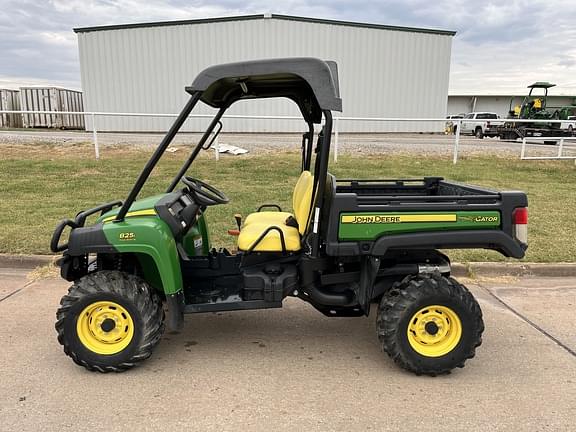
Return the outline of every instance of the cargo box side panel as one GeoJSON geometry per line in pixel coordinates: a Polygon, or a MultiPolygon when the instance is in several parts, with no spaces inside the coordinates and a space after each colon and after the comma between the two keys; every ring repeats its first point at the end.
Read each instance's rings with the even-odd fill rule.
{"type": "Polygon", "coordinates": [[[384,235],[388,235],[440,231],[501,229],[501,215],[499,211],[448,211],[444,212],[367,212],[340,213],[338,235],[339,241],[366,241],[375,240],[384,235]]]}

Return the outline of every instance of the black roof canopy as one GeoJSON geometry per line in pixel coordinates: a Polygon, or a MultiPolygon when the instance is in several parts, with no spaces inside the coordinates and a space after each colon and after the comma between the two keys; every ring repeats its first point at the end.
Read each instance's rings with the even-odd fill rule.
{"type": "Polygon", "coordinates": [[[337,66],[335,62],[303,57],[301,58],[288,58],[270,59],[223,64],[210,67],[198,74],[191,86],[185,88],[189,93],[202,92],[201,100],[212,107],[218,108],[227,107],[238,100],[262,98],[285,97],[294,101],[299,107],[305,120],[317,123],[321,121],[321,110],[342,111],[342,104],[339,93],[337,66]]]}

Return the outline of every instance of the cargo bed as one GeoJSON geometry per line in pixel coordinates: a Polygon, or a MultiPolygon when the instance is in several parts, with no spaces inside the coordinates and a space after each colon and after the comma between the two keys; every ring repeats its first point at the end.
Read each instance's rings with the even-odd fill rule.
{"type": "Polygon", "coordinates": [[[527,246],[514,238],[512,217],[514,209],[527,206],[527,198],[523,192],[499,192],[478,187],[449,182],[440,177],[428,177],[420,179],[338,180],[331,177],[329,183],[332,190],[331,197],[324,214],[328,214],[326,251],[330,255],[357,255],[361,254],[382,256],[390,249],[482,248],[496,250],[507,256],[519,258],[523,257],[527,246]]]}

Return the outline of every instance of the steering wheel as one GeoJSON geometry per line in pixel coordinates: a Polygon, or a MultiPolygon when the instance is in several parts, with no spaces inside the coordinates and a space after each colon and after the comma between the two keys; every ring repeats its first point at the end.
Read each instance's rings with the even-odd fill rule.
{"type": "Polygon", "coordinates": [[[198,179],[187,176],[183,176],[181,180],[189,189],[189,190],[193,195],[197,203],[203,206],[209,206],[221,204],[226,204],[229,202],[229,198],[225,194],[214,187],[198,179]]]}

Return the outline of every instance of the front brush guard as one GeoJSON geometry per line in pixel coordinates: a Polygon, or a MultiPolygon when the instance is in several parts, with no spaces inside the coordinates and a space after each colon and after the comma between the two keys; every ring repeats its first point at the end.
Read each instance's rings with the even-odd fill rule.
{"type": "Polygon", "coordinates": [[[51,251],[55,253],[64,251],[68,249],[68,243],[59,244],[60,239],[65,228],[68,226],[72,229],[83,227],[87,218],[88,217],[98,212],[105,213],[109,211],[113,208],[122,205],[122,201],[117,201],[103,204],[88,210],[78,213],[75,220],[65,219],[59,222],[51,238],[50,247],[51,251]]]}

